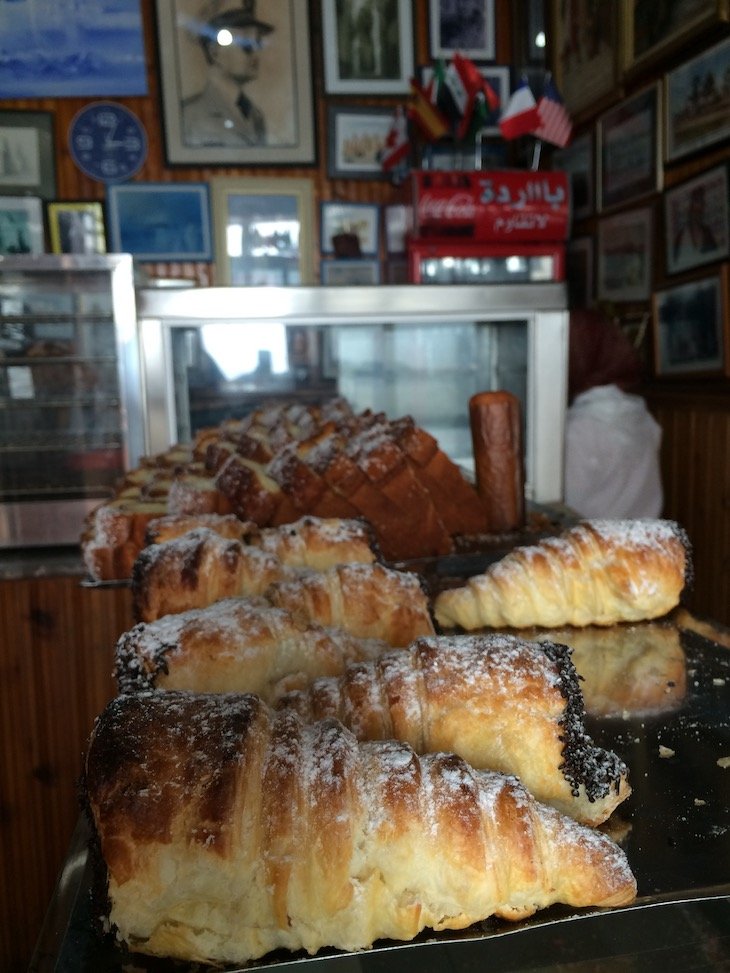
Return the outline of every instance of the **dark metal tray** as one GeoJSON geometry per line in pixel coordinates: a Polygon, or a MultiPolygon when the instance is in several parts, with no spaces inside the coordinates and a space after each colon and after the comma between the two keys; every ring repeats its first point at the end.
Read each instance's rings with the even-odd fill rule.
{"type": "MultiPolygon", "coordinates": [[[[249,965],[247,969],[299,969],[304,973],[375,973],[382,970],[411,971],[487,970],[617,971],[730,970],[730,768],[717,763],[730,755],[730,650],[695,633],[683,631],[681,637],[687,665],[687,694],[680,708],[666,713],[586,720],[596,742],[616,750],[628,763],[633,792],[607,825],[625,849],[638,882],[638,898],[632,906],[606,911],[553,907],[517,924],[491,919],[460,933],[423,934],[413,943],[378,942],[372,950],[354,955],[327,951],[312,957],[277,953],[249,965]]],[[[95,937],[92,930],[85,823],[81,819],[65,866],[61,874],[30,970],[64,973],[178,973],[202,968],[127,953],[110,940],[95,937]]]]}

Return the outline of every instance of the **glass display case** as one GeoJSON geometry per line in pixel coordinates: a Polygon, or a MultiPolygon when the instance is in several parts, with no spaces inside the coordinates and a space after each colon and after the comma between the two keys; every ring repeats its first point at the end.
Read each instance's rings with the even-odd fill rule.
{"type": "Polygon", "coordinates": [[[136,463],[144,448],[132,259],[129,255],[97,256],[62,256],[0,257],[0,547],[14,547],[77,543],[84,515],[110,492],[123,471],[136,463]]]}
{"type": "Polygon", "coordinates": [[[245,413],[262,402],[287,399],[313,403],[340,394],[358,411],[369,409],[396,418],[408,414],[436,438],[449,456],[467,469],[474,468],[467,400],[478,391],[502,389],[515,393],[522,404],[527,498],[546,503],[563,500],[563,430],[566,405],[568,318],[564,285],[553,282],[525,285],[426,287],[415,285],[344,287],[222,287],[187,290],[145,288],[138,291],[137,301],[142,362],[146,444],[149,452],[162,452],[175,442],[189,442],[199,429],[245,413]]]}

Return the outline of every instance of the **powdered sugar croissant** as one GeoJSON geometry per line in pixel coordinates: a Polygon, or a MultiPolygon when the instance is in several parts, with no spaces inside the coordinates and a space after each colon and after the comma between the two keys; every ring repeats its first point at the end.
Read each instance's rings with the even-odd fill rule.
{"type": "Polygon", "coordinates": [[[383,639],[393,647],[403,647],[421,635],[435,634],[428,599],[418,575],[411,572],[393,570],[379,563],[338,565],[323,572],[308,572],[295,577],[273,582],[264,594],[272,603],[327,627],[340,628],[358,637],[383,639]]]}
{"type": "Polygon", "coordinates": [[[538,800],[549,804],[589,825],[601,824],[630,793],[626,767],[616,754],[594,745],[583,726],[583,702],[578,677],[567,646],[549,643],[539,644],[507,635],[420,638],[405,650],[393,650],[369,661],[348,664],[341,676],[317,678],[311,686],[288,693],[277,705],[296,710],[304,720],[314,721],[328,717],[338,718],[361,740],[396,738],[407,742],[418,752],[454,751],[475,767],[515,774],[538,800]]]}
{"type": "Polygon", "coordinates": [[[287,690],[308,685],[316,676],[340,674],[347,662],[373,658],[390,647],[387,642],[357,638],[341,630],[328,630],[306,619],[270,605],[262,599],[230,598],[202,608],[165,616],[149,623],[140,623],[119,637],[115,653],[115,670],[119,691],[123,693],[155,688],[164,690],[179,689],[201,692],[243,691],[256,693],[269,702],[287,690]]]}
{"type": "Polygon", "coordinates": [[[457,756],[442,754],[417,757],[408,745],[393,741],[361,744],[334,719],[305,726],[294,713],[273,714],[257,696],[155,693],[116,697],[96,722],[86,761],[87,802],[107,872],[109,920],[132,950],[191,961],[241,964],[278,948],[315,952],[326,946],[349,950],[364,949],[380,938],[410,940],[425,928],[460,929],[493,915],[516,921],[558,901],[574,906],[620,906],[634,899],[637,887],[624,853],[610,839],[533,800],[516,778],[473,769],[457,756]]]}
{"type": "Polygon", "coordinates": [[[531,546],[518,547],[481,574],[470,578],[465,586],[443,591],[434,599],[435,620],[445,628],[459,626],[464,629],[542,626],[548,628],[560,626],[610,625],[623,621],[638,621],[660,617],[676,606],[691,575],[690,545],[685,533],[673,520],[586,520],[562,533],[531,546]]]}

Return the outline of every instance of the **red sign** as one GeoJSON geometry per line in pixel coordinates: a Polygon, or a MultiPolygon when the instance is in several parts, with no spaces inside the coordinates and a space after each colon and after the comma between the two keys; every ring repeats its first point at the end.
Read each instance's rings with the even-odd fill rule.
{"type": "Polygon", "coordinates": [[[565,241],[568,237],[570,220],[569,182],[566,172],[550,172],[511,170],[481,171],[421,171],[413,172],[415,232],[418,237],[459,237],[475,241],[504,242],[565,241]]]}

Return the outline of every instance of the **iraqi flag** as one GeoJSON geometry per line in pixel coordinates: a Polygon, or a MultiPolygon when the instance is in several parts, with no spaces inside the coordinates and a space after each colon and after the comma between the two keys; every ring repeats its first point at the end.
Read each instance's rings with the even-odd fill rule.
{"type": "Polygon", "coordinates": [[[456,52],[445,73],[444,83],[450,92],[452,98],[458,109],[461,118],[457,131],[457,137],[463,139],[468,131],[474,113],[478,98],[482,97],[492,112],[499,107],[499,98],[477,67],[471,60],[456,52]]]}
{"type": "Polygon", "coordinates": [[[545,82],[543,93],[537,105],[539,123],[534,133],[537,138],[551,143],[562,148],[566,146],[570,140],[572,132],[572,122],[554,82],[548,77],[545,82]]]}
{"type": "Polygon", "coordinates": [[[537,127],[540,121],[536,102],[526,79],[523,79],[511,96],[506,108],[499,121],[499,126],[501,133],[505,139],[511,140],[523,135],[533,133],[537,127]]]}

